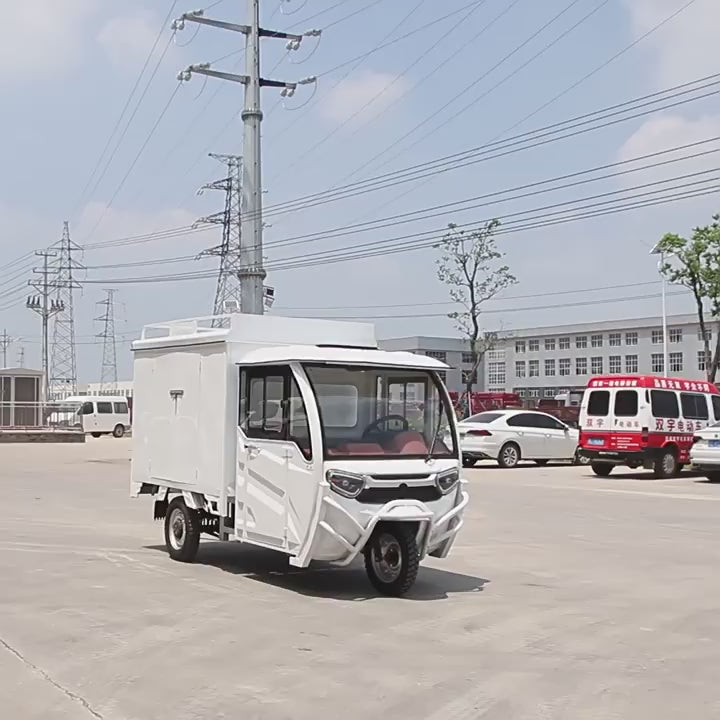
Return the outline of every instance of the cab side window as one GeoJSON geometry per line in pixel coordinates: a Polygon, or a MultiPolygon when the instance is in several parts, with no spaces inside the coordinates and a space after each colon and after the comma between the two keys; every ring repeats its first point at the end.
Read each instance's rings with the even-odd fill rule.
{"type": "Polygon", "coordinates": [[[707,420],[709,416],[707,401],[706,396],[702,394],[688,393],[682,392],[680,396],[683,417],[687,419],[694,419],[707,420]]]}
{"type": "Polygon", "coordinates": [[[242,395],[240,405],[240,425],[246,436],[250,438],[294,442],[306,459],[310,460],[312,456],[309,425],[305,405],[296,381],[289,367],[255,368],[242,373],[241,380],[242,395]]]}
{"type": "Polygon", "coordinates": [[[714,418],[716,422],[720,422],[720,396],[712,395],[711,397],[713,409],[714,418]]]}
{"type": "Polygon", "coordinates": [[[92,402],[84,402],[81,409],[81,414],[84,415],[90,415],[94,414],[94,406],[92,402]]]}

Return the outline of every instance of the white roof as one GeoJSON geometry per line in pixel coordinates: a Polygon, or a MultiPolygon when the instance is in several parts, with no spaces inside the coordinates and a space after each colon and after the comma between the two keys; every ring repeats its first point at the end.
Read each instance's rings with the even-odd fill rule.
{"type": "Polygon", "coordinates": [[[443,370],[449,368],[446,364],[434,358],[407,352],[396,352],[366,349],[343,348],[306,345],[289,345],[264,347],[236,354],[233,359],[244,364],[280,364],[294,361],[301,362],[313,362],[346,365],[373,365],[392,366],[421,369],[443,370]]]}

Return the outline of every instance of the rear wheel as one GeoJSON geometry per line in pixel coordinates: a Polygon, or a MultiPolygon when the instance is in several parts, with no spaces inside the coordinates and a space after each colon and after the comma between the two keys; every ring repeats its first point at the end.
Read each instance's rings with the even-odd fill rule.
{"type": "Polygon", "coordinates": [[[539,466],[543,466],[547,465],[549,461],[546,459],[540,459],[533,461],[539,466]]]}
{"type": "Polygon", "coordinates": [[[575,454],[574,460],[574,464],[579,465],[587,465],[591,463],[590,458],[585,455],[578,449],[575,454]]]}
{"type": "Polygon", "coordinates": [[[601,477],[605,477],[609,476],[613,468],[613,465],[608,463],[599,463],[595,462],[590,464],[593,471],[597,476],[601,477]]]}
{"type": "Polygon", "coordinates": [[[123,437],[125,433],[125,429],[123,425],[119,424],[114,427],[112,435],[116,438],[121,438],[123,437]]]}
{"type": "Polygon", "coordinates": [[[659,479],[666,479],[674,477],[678,474],[679,467],[676,455],[673,450],[668,449],[664,451],[655,461],[653,469],[654,471],[654,476],[659,479]]]}
{"type": "Polygon", "coordinates": [[[510,442],[505,444],[501,449],[498,458],[498,463],[501,468],[514,468],[520,460],[520,448],[514,443],[510,442]]]}
{"type": "Polygon", "coordinates": [[[365,567],[369,580],[379,593],[390,596],[401,596],[407,593],[415,582],[419,568],[419,560],[415,526],[405,523],[379,523],[365,548],[365,567]]]}
{"type": "Polygon", "coordinates": [[[714,471],[706,473],[706,478],[711,482],[715,483],[720,482],[720,471],[714,471]]]}
{"type": "Polygon", "coordinates": [[[195,558],[198,550],[200,537],[200,525],[197,511],[188,508],[182,497],[176,497],[168,506],[165,518],[165,540],[168,553],[172,559],[183,562],[192,562],[195,558]]]}
{"type": "Polygon", "coordinates": [[[471,468],[475,466],[477,462],[477,460],[472,458],[467,457],[463,457],[462,461],[463,467],[467,468],[471,468]]]}
{"type": "Polygon", "coordinates": [[[97,432],[92,432],[91,435],[93,438],[97,438],[101,437],[101,433],[97,432]]]}

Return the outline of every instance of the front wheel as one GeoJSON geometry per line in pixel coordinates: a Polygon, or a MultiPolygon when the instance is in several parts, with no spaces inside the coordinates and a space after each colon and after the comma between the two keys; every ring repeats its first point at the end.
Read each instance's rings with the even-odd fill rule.
{"type": "Polygon", "coordinates": [[[101,433],[97,432],[91,432],[91,436],[94,438],[98,438],[101,437],[101,433]]]}
{"type": "Polygon", "coordinates": [[[705,474],[708,481],[712,483],[716,483],[720,482],[720,471],[712,471],[705,474]]]}
{"type": "Polygon", "coordinates": [[[193,562],[198,551],[200,536],[200,526],[197,511],[188,508],[182,497],[176,497],[168,506],[165,519],[165,540],[168,553],[172,559],[183,562],[193,562]]]}
{"type": "Polygon", "coordinates": [[[364,551],[366,572],[371,583],[381,594],[398,597],[406,594],[415,582],[419,568],[419,560],[415,527],[403,522],[392,524],[380,524],[373,533],[364,551]]]}
{"type": "Polygon", "coordinates": [[[477,462],[475,459],[467,457],[463,457],[462,461],[463,467],[467,468],[471,468],[475,466],[477,462]]]}
{"type": "Polygon", "coordinates": [[[549,461],[546,459],[540,459],[533,461],[539,466],[545,466],[547,465],[549,461]]]}
{"type": "Polygon", "coordinates": [[[677,476],[679,469],[678,462],[675,453],[671,450],[665,450],[662,455],[655,460],[654,467],[654,477],[660,479],[667,479],[677,476]]]}

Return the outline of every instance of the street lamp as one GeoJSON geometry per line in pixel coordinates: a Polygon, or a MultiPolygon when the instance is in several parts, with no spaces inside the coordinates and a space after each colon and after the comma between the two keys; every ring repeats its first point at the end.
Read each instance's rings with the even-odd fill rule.
{"type": "Polygon", "coordinates": [[[660,247],[660,243],[656,243],[650,251],[650,255],[660,255],[660,259],[658,263],[658,270],[661,274],[662,290],[661,288],[662,306],[662,322],[663,344],[663,364],[664,376],[669,376],[668,351],[667,319],[666,304],[666,281],[665,276],[661,270],[665,262],[665,253],[660,247]]]}

